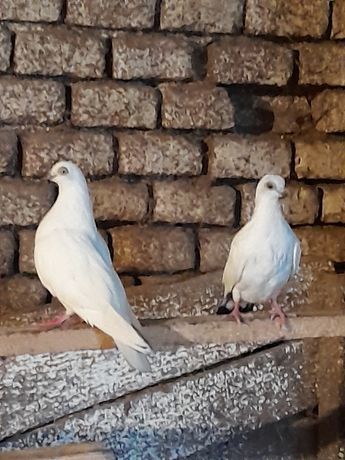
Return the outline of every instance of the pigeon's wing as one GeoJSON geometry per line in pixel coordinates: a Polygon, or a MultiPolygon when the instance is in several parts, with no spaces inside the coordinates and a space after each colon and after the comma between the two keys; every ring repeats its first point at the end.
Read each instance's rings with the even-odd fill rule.
{"type": "Polygon", "coordinates": [[[226,294],[231,292],[235,285],[239,282],[241,278],[247,262],[247,247],[245,243],[246,238],[248,232],[247,227],[243,227],[235,236],[232,241],[228,258],[223,274],[223,283],[225,288],[226,294]]]}

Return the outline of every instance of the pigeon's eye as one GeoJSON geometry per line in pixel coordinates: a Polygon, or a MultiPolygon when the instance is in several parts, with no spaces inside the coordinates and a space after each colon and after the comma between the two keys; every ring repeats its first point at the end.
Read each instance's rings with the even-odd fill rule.
{"type": "Polygon", "coordinates": [[[274,185],[273,184],[269,182],[268,184],[267,182],[267,188],[270,189],[274,189],[274,185]]]}
{"type": "Polygon", "coordinates": [[[61,175],[67,175],[69,171],[68,170],[66,167],[60,167],[58,171],[58,174],[61,175]]]}

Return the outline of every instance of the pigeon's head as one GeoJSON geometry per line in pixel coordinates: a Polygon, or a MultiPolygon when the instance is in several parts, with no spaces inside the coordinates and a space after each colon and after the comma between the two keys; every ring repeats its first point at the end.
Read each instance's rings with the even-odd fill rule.
{"type": "Polygon", "coordinates": [[[278,175],[265,175],[259,182],[256,191],[256,196],[257,198],[265,196],[274,199],[280,199],[286,197],[285,188],[285,182],[284,178],[278,175]]]}
{"type": "Polygon", "coordinates": [[[62,186],[65,184],[77,183],[85,180],[83,175],[81,171],[78,166],[73,163],[69,161],[60,161],[55,163],[51,169],[48,174],[48,180],[55,183],[60,186],[62,186]]]}

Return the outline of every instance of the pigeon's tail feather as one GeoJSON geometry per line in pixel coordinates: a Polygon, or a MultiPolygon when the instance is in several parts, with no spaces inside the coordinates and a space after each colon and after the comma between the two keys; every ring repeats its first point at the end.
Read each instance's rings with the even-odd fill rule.
{"type": "Polygon", "coordinates": [[[127,361],[131,367],[138,370],[142,372],[151,372],[151,367],[147,358],[145,354],[138,351],[134,349],[129,346],[117,341],[116,344],[119,350],[124,356],[127,361]]]}

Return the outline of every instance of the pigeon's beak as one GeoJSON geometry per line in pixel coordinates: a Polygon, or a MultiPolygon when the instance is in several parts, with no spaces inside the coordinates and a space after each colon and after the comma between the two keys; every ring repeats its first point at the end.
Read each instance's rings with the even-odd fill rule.
{"type": "Polygon", "coordinates": [[[280,195],[279,198],[282,199],[286,198],[287,196],[287,191],[283,191],[280,195]]]}
{"type": "Polygon", "coordinates": [[[46,174],[46,179],[50,182],[52,182],[54,177],[50,171],[49,171],[47,175],[46,174]]]}

